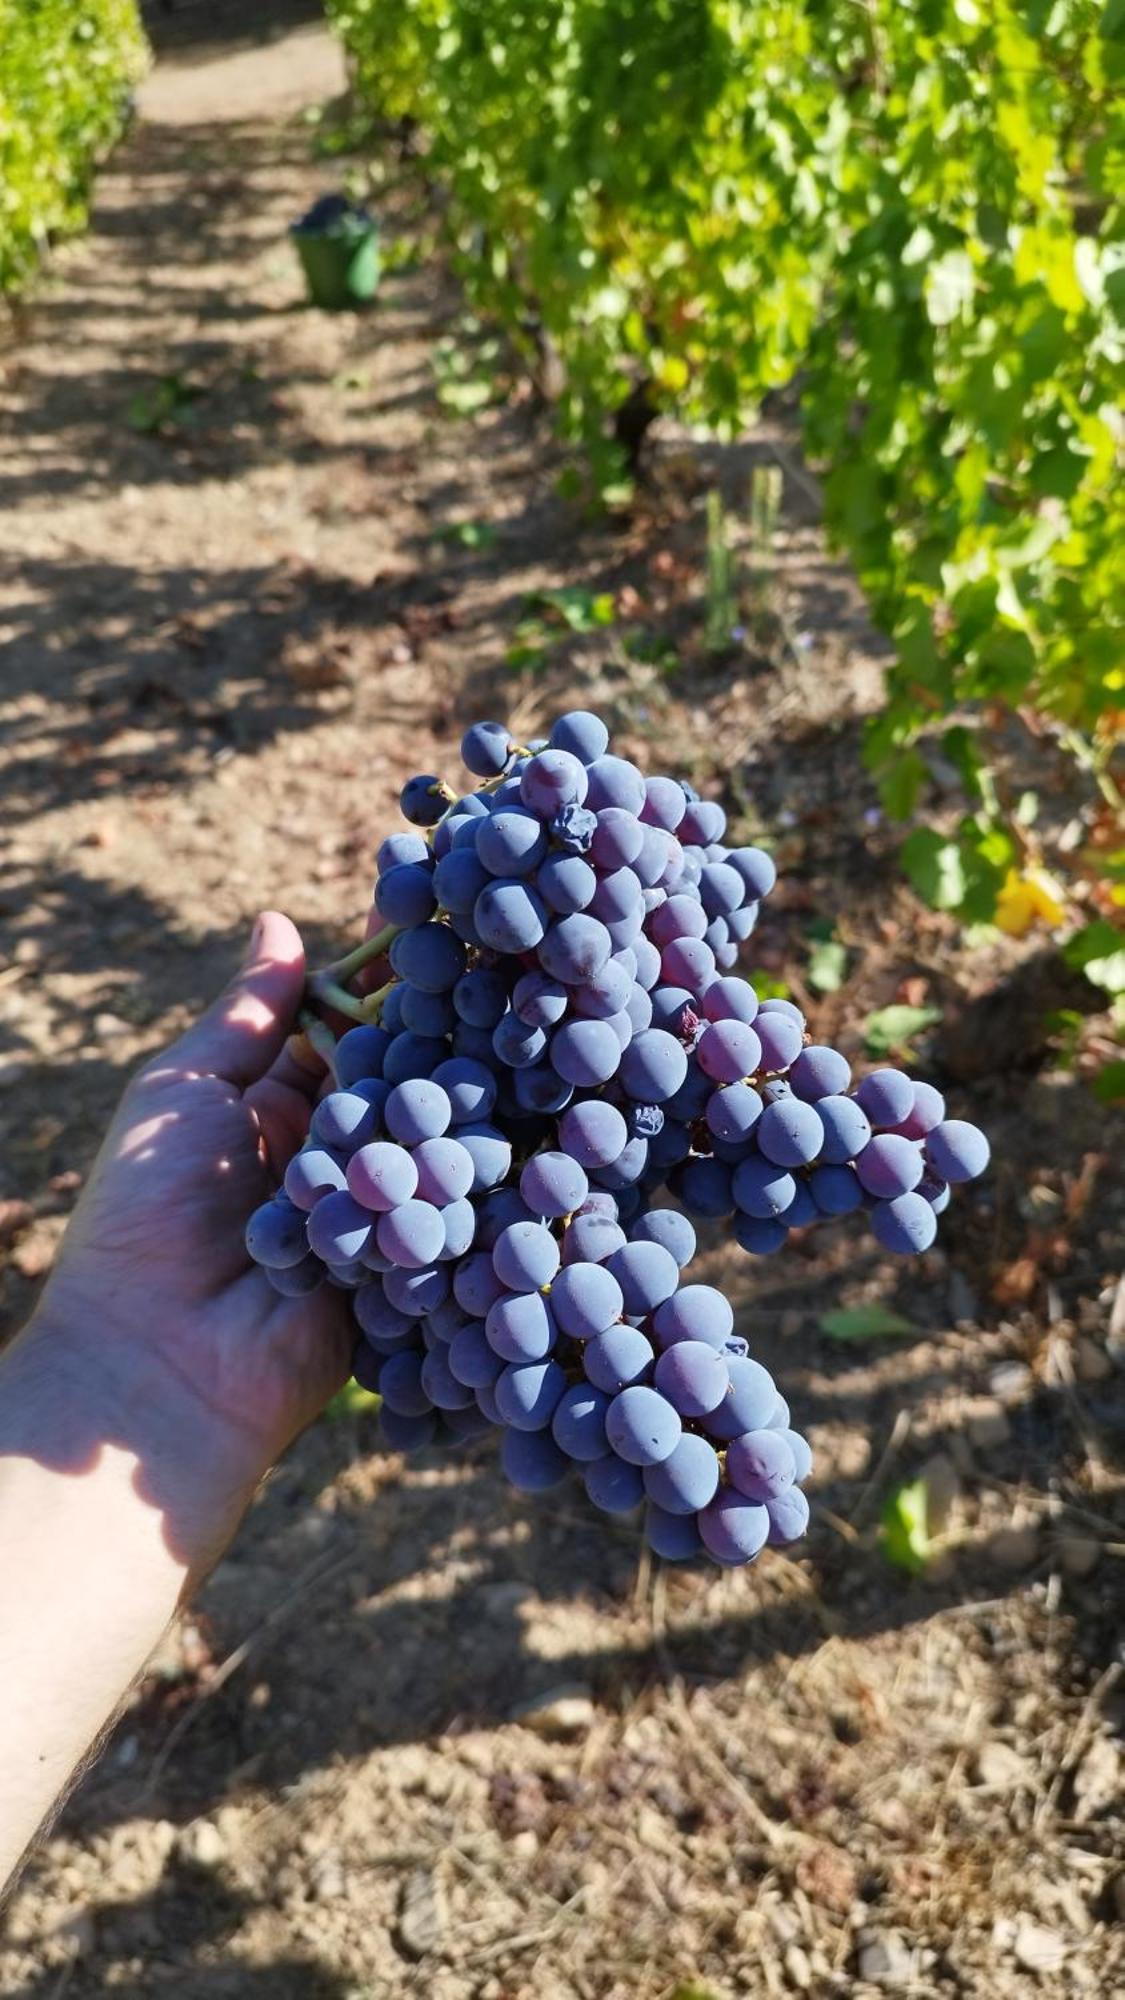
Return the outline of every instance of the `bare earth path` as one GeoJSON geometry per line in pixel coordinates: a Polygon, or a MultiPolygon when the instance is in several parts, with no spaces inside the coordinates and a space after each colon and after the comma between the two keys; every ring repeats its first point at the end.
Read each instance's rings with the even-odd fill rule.
{"type": "MultiPolygon", "coordinates": [[[[716,1240],[704,1270],[731,1283],[743,1324],[812,1422],[818,1511],[808,1549],[742,1576],[660,1574],[573,1494],[525,1505],[498,1481],[491,1452],[413,1467],[373,1453],[365,1418],[320,1425],[276,1475],[197,1610],[173,1633],[94,1774],[31,1869],[0,1933],[0,1993],[66,1999],[300,2000],[752,2000],[779,1995],[1109,1995],[1120,1964],[1120,1689],[1113,1646],[1122,1531],[1104,1448],[1120,1386],[1107,1340],[1112,1220],[1084,1223],[1048,1316],[991,1297],[988,1274],[1069,1203],[1097,1139],[1082,1097],[1062,1076],[984,1097],[1002,1160],[990,1189],[911,1279],[830,1233],[781,1273],[732,1266],[716,1240]],[[885,1488],[927,1463],[949,1496],[951,1541],[922,1581],[888,1568],[873,1535],[885,1488]],[[818,1337],[822,1309],[874,1296],[909,1315],[913,1337],[848,1352],[818,1337]]],[[[789,465],[775,556],[789,639],[767,666],[702,681],[627,659],[613,636],[581,640],[542,676],[513,682],[502,663],[529,594],[550,584],[588,585],[677,618],[676,580],[699,570],[698,474],[668,447],[663,498],[627,529],[585,527],[554,495],[557,460],[519,397],[459,424],[435,400],[433,353],[461,313],[404,187],[384,196],[395,267],[375,311],[359,320],[304,312],[285,227],[340,171],[314,159],[305,111],[341,89],[340,57],[322,29],[301,26],[266,44],[178,53],[144,87],[137,127],[101,177],[95,218],[0,359],[0,1339],[25,1317],[122,1078],[222,981],[259,906],[289,908],[319,953],[361,921],[374,848],[409,771],[440,767],[470,713],[546,714],[574,695],[606,706],[638,756],[731,780],[735,806],[778,843],[796,884],[756,945],[757,963],[801,980],[791,936],[819,908],[849,927],[854,1018],[920,979],[940,1001],[959,976],[948,933],[909,906],[864,822],[855,730],[878,696],[878,656],[846,580],[822,553],[806,480],[768,430],[750,452],[789,465]],[[483,518],[495,531],[486,548],[441,532],[483,518]]],[[[826,1034],[842,1019],[830,997],[815,1017],[826,1034]]]]}

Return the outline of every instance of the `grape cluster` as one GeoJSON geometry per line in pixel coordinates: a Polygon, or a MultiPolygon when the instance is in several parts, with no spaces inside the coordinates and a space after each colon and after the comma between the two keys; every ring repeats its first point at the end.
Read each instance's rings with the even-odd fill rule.
{"type": "Polygon", "coordinates": [[[903,1254],[928,1248],[953,1184],[984,1171],[989,1147],[976,1126],[948,1117],[939,1092],[892,1069],[878,1069],[855,1085],[843,1055],[807,1041],[804,1017],[789,1001],[759,998],[732,969],[776,875],[764,850],[726,845],[722,807],[612,754],[603,722],[581,710],[561,717],[547,741],[521,747],[498,722],[475,723],[462,742],[463,761],[479,783],[459,796],[431,774],[409,780],[401,804],[415,830],[391,835],[378,850],[375,904],[394,977],[374,997],[346,1000],[359,1021],[335,1043],[332,1081],[276,1196],[250,1218],[247,1247],[280,1293],[297,1296],[327,1282],[350,1290],[359,1333],[354,1374],[381,1397],[386,1442],[404,1450],[500,1428],[505,1473],[523,1490],[545,1490],[578,1465],[591,1502],[609,1513],[644,1505],[647,1539],[660,1555],[740,1564],[804,1531],[810,1454],[769,1374],[750,1354],[721,1292],[683,1279],[696,1247],[690,1216],[732,1219],[735,1240],[755,1255],[776,1252],[793,1229],[863,1209],[882,1247],[903,1254]],[[654,1204],[666,1188],[681,1207],[654,1204]]]}

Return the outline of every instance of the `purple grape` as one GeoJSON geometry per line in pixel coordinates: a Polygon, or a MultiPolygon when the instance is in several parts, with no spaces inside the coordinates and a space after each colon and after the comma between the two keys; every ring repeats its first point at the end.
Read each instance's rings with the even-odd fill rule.
{"type": "Polygon", "coordinates": [[[646,824],[662,828],[669,832],[675,832],[680,825],[687,808],[687,800],[680,785],[669,777],[657,775],[645,779],[645,802],[641,814],[642,821],[646,824]]]}
{"type": "Polygon", "coordinates": [[[704,1551],[695,1515],[673,1514],[650,1502],[645,1511],[645,1536],[650,1547],[665,1560],[675,1561],[690,1560],[704,1551]]]}
{"type": "Polygon", "coordinates": [[[809,1475],[812,1465],[812,1453],[808,1443],[804,1436],[789,1428],[781,1428],[777,1434],[785,1439],[793,1458],[795,1471],[795,1479],[799,1482],[804,1481],[809,1475]]]}
{"type": "Polygon", "coordinates": [[[892,1129],[899,1135],[916,1140],[922,1140],[945,1119],[945,1100],[935,1087],[924,1082],[913,1082],[913,1106],[906,1119],[892,1129]]]}
{"type": "Polygon", "coordinates": [[[563,1152],[545,1151],[532,1156],[523,1168],[520,1180],[520,1194],[534,1215],[560,1217],[575,1212],[588,1193],[588,1181],[584,1171],[578,1162],[563,1152]]]}
{"type": "Polygon", "coordinates": [[[452,1126],[487,1118],[496,1102],[497,1086],[495,1075],[483,1063],[463,1056],[456,1056],[438,1065],[433,1074],[431,1081],[444,1091],[450,1103],[452,1126]]]}
{"type": "Polygon", "coordinates": [[[644,1497],[643,1476],[640,1469],[607,1452],[604,1456],[587,1465],[584,1475],[585,1490],[592,1503],[602,1511],[613,1514],[620,1514],[632,1511],[644,1497]]]}
{"type": "Polygon", "coordinates": [[[629,1230],[630,1241],[656,1242],[671,1253],[682,1270],[690,1262],[696,1252],[696,1234],[690,1220],[678,1211],[670,1208],[648,1209],[629,1230]]]}
{"type": "Polygon", "coordinates": [[[731,1383],[722,1401],[705,1419],[705,1427],[711,1436],[728,1441],[738,1436],[765,1426],[778,1400],[775,1386],[769,1372],[754,1360],[727,1353],[725,1357],[731,1383]]]}
{"type": "Polygon", "coordinates": [[[505,1364],[488,1343],[483,1326],[478,1321],[471,1321],[455,1333],[449,1347],[449,1368],[455,1379],[473,1390],[494,1385],[505,1364]]]}
{"type": "Polygon", "coordinates": [[[703,994],[717,974],[714,954],[702,938],[680,937],[663,949],[661,956],[661,974],[668,984],[683,986],[696,996],[703,994]]]}
{"type": "Polygon", "coordinates": [[[740,1247],[751,1255],[771,1255],[783,1247],[788,1238],[789,1230],[788,1218],[784,1221],[754,1217],[740,1212],[734,1219],[734,1236],[740,1247]]]}
{"type": "Polygon", "coordinates": [[[547,836],[538,817],[523,806],[500,809],[480,821],[476,833],[476,853],[481,863],[492,876],[505,879],[528,876],[533,872],[547,851],[547,836]]]}
{"type": "Polygon", "coordinates": [[[726,1297],[711,1286],[694,1284],[683,1287],[656,1309],[651,1322],[654,1339],[661,1348],[667,1348],[680,1341],[700,1341],[720,1352],[733,1330],[733,1311],[726,1297]]]}
{"type": "Polygon", "coordinates": [[[767,1103],[755,1128],[755,1140],[761,1154],[778,1167],[791,1168],[808,1164],[818,1156],[824,1140],[824,1129],[815,1109],[797,1097],[791,1096],[777,1102],[767,1103]]]}
{"type": "Polygon", "coordinates": [[[844,1165],[857,1157],[871,1139],[871,1124],[854,1098],[833,1095],[818,1100],[816,1109],[824,1134],[820,1158],[825,1164],[844,1165]]]}
{"type": "Polygon", "coordinates": [[[444,1247],[444,1228],[439,1211],[427,1202],[411,1199],[380,1215],[375,1228],[380,1251],[395,1264],[411,1269],[420,1269],[437,1261],[444,1247]]]}
{"type": "Polygon", "coordinates": [[[630,1097],[645,1103],[663,1103],[674,1095],[686,1078],[688,1063],[684,1048],[673,1036],[659,1029],[650,1029],[635,1037],[622,1053],[620,1068],[621,1083],[630,1097]]]}
{"type": "Polygon", "coordinates": [[[484,1252],[478,1252],[466,1258],[453,1274],[453,1293],[457,1302],[472,1318],[484,1320],[491,1305],[502,1295],[505,1289],[495,1273],[491,1256],[484,1252]]]}
{"type": "Polygon", "coordinates": [[[606,927],[595,918],[582,914],[564,916],[548,930],[539,947],[539,958],[544,969],[567,986],[578,985],[600,971],[612,954],[612,942],[606,927]]]}
{"type": "Polygon", "coordinates": [[[379,1392],[388,1408],[401,1415],[419,1417],[428,1414],[432,1407],[432,1400],[422,1385],[423,1358],[418,1352],[406,1350],[387,1357],[381,1371],[379,1392]]]}
{"type": "Polygon", "coordinates": [[[679,1284],[679,1267],[674,1256],[658,1243],[641,1241],[628,1243],[609,1258],[606,1267],[621,1287],[624,1310],[627,1317],[644,1317],[673,1295],[679,1284]]]}
{"type": "Polygon", "coordinates": [[[588,711],[577,710],[567,712],[556,721],[551,731],[549,740],[552,748],[567,750],[587,767],[604,756],[609,744],[609,732],[600,718],[588,711]]]}
{"type": "Polygon", "coordinates": [[[537,1290],[550,1284],[560,1266],[559,1246],[548,1229],[538,1222],[521,1220],[507,1226],[497,1238],[492,1251],[494,1269],[501,1281],[513,1291],[537,1290]]]}
{"type": "Polygon", "coordinates": [[[362,1079],[381,1077],[385,1054],[392,1038],[385,1026],[369,1024],[354,1027],[346,1032],[337,1043],[333,1058],[333,1066],[338,1086],[344,1090],[362,1079]]]}
{"type": "Polygon", "coordinates": [[[384,1066],[384,1077],[388,1084],[395,1086],[407,1081],[430,1078],[435,1068],[448,1053],[447,1043],[441,1039],[421,1036],[407,1030],[396,1035],[387,1051],[384,1066]]]}
{"type": "Polygon", "coordinates": [[[621,1045],[613,1028],[606,1022],[588,1019],[579,1019],[566,1022],[556,1030],[550,1045],[550,1063],[564,1080],[580,1088],[591,1088],[607,1080],[617,1072],[621,1055],[621,1045]]]}
{"type": "Polygon", "coordinates": [[[770,1012],[763,1005],[755,1018],[755,1025],[761,1048],[763,1068],[773,1071],[788,1069],[799,1055],[803,1046],[803,1026],[785,1014],[770,1012]]]}
{"type": "Polygon", "coordinates": [[[508,729],[503,723],[485,721],[472,724],[461,740],[461,760],[474,775],[484,778],[497,776],[506,769],[513,749],[508,729]]]}
{"type": "Polygon", "coordinates": [[[516,1070],[532,1067],[539,1062],[547,1047],[547,1037],[543,1028],[527,1026],[514,1012],[508,1012],[494,1029],[492,1038],[493,1050],[501,1063],[516,1070]]]}
{"type": "Polygon", "coordinates": [[[548,855],[540,867],[536,879],[537,887],[546,907],[560,916],[573,915],[586,909],[593,899],[597,886],[597,877],[594,870],[582,856],[567,852],[556,852],[548,855]]]}
{"type": "Polygon", "coordinates": [[[659,1463],[646,1465],[643,1474],[646,1495],[651,1502],[673,1515],[694,1515],[714,1498],[719,1485],[720,1465],[713,1446],[703,1437],[690,1433],[681,1436],[672,1452],[659,1463]]]}
{"type": "Polygon", "coordinates": [[[606,1415],[606,1434],[611,1448],[627,1462],[643,1466],[658,1464],[672,1453],[682,1434],[681,1420],[671,1404],[653,1388],[636,1384],[620,1392],[610,1402],[606,1415]]]}
{"type": "Polygon", "coordinates": [[[710,1023],[702,1032],[697,1047],[697,1059],[703,1072],[719,1084],[733,1084],[753,1076],[762,1064],[762,1047],[755,1029],[743,1021],[727,1018],[710,1023]]]}
{"type": "Polygon", "coordinates": [[[745,1141],[756,1124],[762,1112],[762,1099],[752,1084],[747,1081],[736,1081],[712,1092],[707,1102],[705,1115],[707,1124],[716,1139],[740,1144],[745,1141]]]}
{"type": "Polygon", "coordinates": [[[793,1202],[796,1185],[792,1175],[773,1162],[752,1154],[736,1167],[733,1177],[733,1196],[736,1207],[745,1214],[761,1220],[772,1220],[781,1217],[793,1202]]]}
{"type": "Polygon", "coordinates": [[[761,1503],[774,1498],[793,1483],[796,1471],[795,1460],[784,1435],[774,1429],[762,1428],[740,1435],[729,1443],[726,1456],[727,1475],[732,1484],[748,1499],[761,1503]]]}
{"type": "Polygon", "coordinates": [[[396,833],[389,836],[381,843],[376,856],[377,872],[382,875],[396,865],[420,862],[430,864],[430,850],[425,839],[421,834],[407,833],[396,833]]]}
{"type": "Polygon", "coordinates": [[[475,852],[464,847],[451,851],[439,860],[433,876],[433,887],[438,905],[446,911],[467,916],[472,915],[478,896],[488,885],[491,877],[475,852]]]}
{"type": "Polygon", "coordinates": [[[416,1147],[412,1157],[417,1173],[417,1192],[420,1198],[442,1208],[467,1196],[473,1184],[475,1169],[471,1155],[454,1139],[447,1137],[433,1137],[425,1140],[416,1147]]]}
{"type": "Polygon", "coordinates": [[[444,1232],[444,1246],[440,1254],[443,1261],[459,1257],[466,1253],[472,1246],[476,1230],[476,1212],[471,1201],[465,1197],[445,1203],[439,1210],[444,1232]]]}
{"type": "Polygon", "coordinates": [[[598,1214],[578,1214],[573,1217],[566,1230],[562,1247],[562,1260],[566,1265],[580,1262],[603,1263],[617,1250],[623,1247],[627,1240],[624,1230],[607,1216],[598,1214]]]}
{"type": "Polygon", "coordinates": [[[325,1268],[321,1261],[310,1253],[295,1264],[283,1267],[263,1266],[265,1275],[272,1288],[283,1297],[301,1297],[310,1295],[321,1287],[325,1278],[325,1268]]]}
{"type": "Polygon", "coordinates": [[[325,1195],[307,1217],[307,1246],[329,1264],[345,1264],[360,1256],[372,1234],[373,1218],[346,1190],[325,1195]]]}
{"type": "Polygon", "coordinates": [[[379,876],[375,890],[376,907],[385,923],[406,927],[423,924],[432,916],[436,906],[434,887],[434,872],[431,866],[417,861],[393,866],[379,876]]]}
{"type": "Polygon", "coordinates": [[[430,993],[416,987],[403,986],[402,1014],[405,1026],[411,1031],[430,1038],[439,1039],[449,1035],[456,1025],[457,1019],[450,992],[430,993]]]}
{"type": "Polygon", "coordinates": [[[919,1193],[905,1192],[889,1200],[877,1200],[871,1210],[871,1225],[874,1233],[883,1248],[895,1254],[921,1254],[933,1244],[937,1231],[937,1220],[933,1206],[919,1193]]]}
{"type": "Polygon", "coordinates": [[[705,913],[712,919],[723,917],[740,907],[744,899],[744,884],[739,874],[725,861],[710,862],[703,868],[699,886],[701,899],[705,913]]]}
{"type": "Polygon", "coordinates": [[[545,1429],[530,1431],[514,1428],[506,1431],[501,1442],[501,1462],[503,1471],[509,1482],[519,1490],[533,1493],[547,1490],[560,1483],[569,1470],[570,1462],[545,1429]]]}
{"type": "Polygon", "coordinates": [[[450,1296],[449,1272],[436,1266],[426,1266],[415,1269],[392,1267],[383,1275],[384,1294],[389,1304],[413,1320],[417,1320],[439,1310],[450,1296]]]}
{"type": "Polygon", "coordinates": [[[887,1132],[874,1134],[855,1162],[855,1172],[862,1188],[868,1193],[880,1199],[892,1200],[915,1189],[924,1174],[924,1164],[921,1150],[914,1142],[887,1132]]]}
{"type": "Polygon", "coordinates": [[[542,1361],[555,1345],[556,1333],[555,1323],[543,1296],[538,1290],[519,1294],[507,1293],[490,1307],[485,1322],[486,1336],[494,1351],[506,1361],[517,1363],[542,1361]]]}
{"type": "Polygon", "coordinates": [[[609,1395],[649,1378],[653,1364],[653,1347],[641,1331],[623,1322],[619,1322],[588,1341],[584,1346],[582,1360],[587,1380],[609,1395]]]}
{"type": "MultiPolygon", "coordinates": [[[[461,1020],[473,1027],[491,1030],[507,1010],[508,996],[503,976],[492,968],[476,967],[463,974],[453,989],[452,997],[455,1009],[461,1020]]],[[[512,884],[524,897],[528,893],[523,885],[512,884]]],[[[493,895],[498,885],[494,885],[488,893],[493,895]]]]}
{"type": "Polygon", "coordinates": [[[783,1545],[801,1537],[807,1530],[810,1512],[807,1498],[798,1485],[794,1485],[768,1501],[766,1507],[770,1525],[768,1539],[771,1546],[783,1545]]]}
{"type": "Polygon", "coordinates": [[[705,845],[722,840],[726,827],[726,815],[718,802],[696,798],[688,803],[680,828],[680,837],[683,842],[705,845]]]}
{"type": "Polygon", "coordinates": [[[498,952],[519,954],[532,949],[545,937],[548,921],[548,913],[542,898],[524,882],[513,879],[499,879],[491,883],[479,896],[473,910],[473,922],[483,944],[498,952]]]}
{"type": "Polygon", "coordinates": [[[579,1262],[562,1266],[551,1287],[550,1294],[551,1310],[561,1330],[574,1339],[585,1341],[605,1331],[621,1318],[623,1309],[622,1292],[616,1280],[601,1264],[579,1262]]]}
{"type": "Polygon", "coordinates": [[[677,1341],[662,1353],[656,1363],[653,1380],[655,1386],[684,1418],[700,1418],[717,1408],[727,1391],[730,1379],[726,1356],[707,1344],[697,1341],[677,1341]]]}
{"type": "Polygon", "coordinates": [[[631,813],[619,807],[608,807],[597,813],[594,833],[590,849],[590,858],[602,869],[614,869],[630,866],[640,853],[643,842],[643,829],[639,820],[631,813]]]}
{"type": "Polygon", "coordinates": [[[565,1390],[556,1407],[552,1421],[552,1433],[557,1444],[571,1459],[580,1462],[590,1462],[601,1458],[608,1453],[605,1424],[610,1398],[600,1390],[587,1384],[575,1384],[565,1390]]]}
{"type": "Polygon", "coordinates": [[[588,782],[587,803],[596,813],[616,805],[639,817],[646,802],[644,779],[634,764],[615,756],[603,754],[588,765],[588,782]]]}
{"type": "Polygon", "coordinates": [[[886,1130],[899,1125],[908,1117],[913,1107],[914,1091],[910,1079],[900,1072],[889,1068],[884,1068],[871,1073],[860,1082],[855,1094],[856,1100],[876,1131],[886,1130]]]}
{"type": "Polygon", "coordinates": [[[322,1146],[306,1144],[291,1159],[284,1175],[284,1191],[290,1202],[303,1211],[308,1212],[323,1194],[338,1190],[346,1185],[345,1173],[339,1157],[322,1146]]]}
{"type": "Polygon", "coordinates": [[[400,978],[430,993],[441,993],[452,989],[465,969],[466,949],[464,944],[446,924],[432,922],[404,932],[394,939],[388,955],[393,968],[400,978]]]}
{"type": "Polygon", "coordinates": [[[355,1090],[338,1090],[328,1094],[315,1106],[310,1122],[310,1136],[320,1144],[348,1155],[377,1135],[380,1121],[376,1105],[355,1090]]]}
{"type": "Polygon", "coordinates": [[[392,1136],[404,1145],[415,1146],[424,1140],[443,1136],[451,1123],[452,1108],[449,1099],[440,1086],[428,1080],[417,1078],[397,1085],[388,1096],[385,1109],[385,1122],[392,1136]]]}
{"type": "Polygon", "coordinates": [[[823,1098],[843,1095],[847,1091],[851,1077],[850,1067],[845,1058],[832,1048],[821,1045],[809,1045],[802,1050],[795,1060],[790,1071],[789,1079],[794,1095],[812,1104],[823,1098]]]}
{"type": "Polygon", "coordinates": [[[518,1431],[535,1431],[547,1428],[566,1386],[566,1376],[556,1361],[550,1358],[538,1362],[508,1365],[497,1379],[494,1390],[497,1407],[504,1422],[518,1431]]]}
{"type": "Polygon", "coordinates": [[[716,979],[707,989],[702,998],[702,1010],[710,1022],[730,1020],[751,1024],[760,1010],[757,996],[752,986],[745,980],[728,976],[716,979]]]}
{"type": "Polygon", "coordinates": [[[380,1411],[380,1431],[389,1450],[413,1453],[423,1449],[435,1441],[437,1430],[437,1420],[434,1412],[418,1417],[408,1417],[385,1406],[380,1411]]]}
{"type": "Polygon", "coordinates": [[[768,1540],[771,1520],[764,1505],[750,1501],[730,1487],[724,1487],[698,1516],[698,1527],[703,1544],[716,1561],[725,1566],[740,1566],[754,1559],[768,1540]]]}
{"type": "Polygon", "coordinates": [[[563,985],[540,971],[534,970],[524,974],[517,980],[512,993],[512,1009],[522,1022],[531,1027],[550,1028],[565,1018],[568,1006],[568,992],[563,985]]]}
{"type": "Polygon", "coordinates": [[[475,1121],[457,1127],[457,1139],[473,1157],[475,1169],[474,1191],[496,1187],[504,1180],[511,1167],[512,1150],[510,1141],[490,1124],[475,1121]]]}
{"type": "Polygon", "coordinates": [[[851,1213],[862,1206],[863,1191],[851,1166],[821,1165],[814,1169],[809,1180],[809,1188],[818,1210],[825,1216],[839,1216],[851,1213]]]}
{"type": "Polygon", "coordinates": [[[675,1190],[691,1213],[706,1219],[719,1219],[730,1214],[734,1205],[733,1180],[730,1166],[716,1157],[690,1158],[675,1179],[675,1190]]]}
{"type": "Polygon", "coordinates": [[[547,819],[568,804],[582,805],[587,793],[588,783],[586,769],[580,760],[567,751],[559,748],[549,748],[533,757],[523,769],[520,782],[521,800],[531,811],[547,819]]]}
{"type": "Polygon", "coordinates": [[[580,1016],[607,1019],[622,1012],[633,990],[633,982],[629,973],[612,957],[607,963],[582,986],[576,990],[574,998],[575,1010],[580,1016]]]}
{"type": "Polygon", "coordinates": [[[990,1148],[985,1134],[970,1122],[958,1120],[943,1120],[930,1131],[925,1140],[924,1153],[927,1165],[947,1183],[965,1182],[983,1174],[989,1164],[990,1148]]]}
{"type": "Polygon", "coordinates": [[[588,1169],[612,1164],[624,1149],[629,1137],[625,1119],[617,1107],[599,1099],[588,1099],[570,1106],[560,1119],[558,1131],[560,1145],[581,1166],[588,1169]]]}

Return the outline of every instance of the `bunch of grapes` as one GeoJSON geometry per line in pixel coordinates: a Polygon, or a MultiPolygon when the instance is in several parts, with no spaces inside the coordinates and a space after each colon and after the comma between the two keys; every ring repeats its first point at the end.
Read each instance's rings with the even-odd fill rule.
{"type": "Polygon", "coordinates": [[[731,1218],[734,1239],[752,1255],[775,1254],[793,1229],[862,1210],[884,1249],[907,1255],[930,1247],[952,1186],[984,1171],[989,1146],[975,1125],[947,1117],[940,1093],[890,1067],[857,1084],[839,1051],[807,1041],[804,1017],[789,1001],[759,999],[733,968],[776,873],[764,850],[726,845],[722,807],[612,754],[603,722],[582,710],[562,716],[545,742],[518,746],[501,723],[473,724],[461,748],[476,785],[458,796],[434,775],[409,780],[401,804],[416,831],[391,835],[379,849],[372,937],[310,982],[310,998],[356,1021],[330,1048],[334,1087],[321,1099],[280,1191],[249,1220],[247,1246],[278,1292],[299,1296],[327,1282],[350,1291],[357,1328],[355,1379],[379,1394],[387,1444],[406,1451],[500,1429],[503,1469],[518,1488],[544,1491],[578,1467],[591,1502],[612,1514],[644,1505],[646,1538],[661,1556],[738,1565],[804,1532],[810,1453],[768,1371],[751,1356],[721,1292],[683,1279],[697,1242],[690,1217],[731,1218]],[[385,953],[393,977],[362,999],[348,982],[385,953]]]}

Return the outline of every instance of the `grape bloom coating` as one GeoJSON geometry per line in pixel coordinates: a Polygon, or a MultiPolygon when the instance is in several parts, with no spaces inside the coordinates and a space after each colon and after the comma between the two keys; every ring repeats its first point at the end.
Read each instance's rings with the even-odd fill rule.
{"type": "Polygon", "coordinates": [[[357,1331],[354,1378],[381,1397],[380,1427],[393,1450],[455,1443],[498,1428],[506,1477],[529,1493],[551,1488],[577,1469],[591,1504],[612,1515],[642,1508],[649,1546],[671,1562],[699,1556],[734,1567],[805,1532],[811,1454],[769,1372],[752,1355],[723,1293],[690,1279],[697,1218],[727,1220],[734,1240],[751,1255],[775,1255],[795,1229],[864,1212],[881,1248],[905,1256],[929,1249],[954,1185],[983,1173],[990,1154],[982,1132],[947,1113],[938,1091],[888,1067],[854,1081],[844,1055],[809,1040],[803,1015],[789,1000],[760,999],[734,968],[776,874],[767,852],[728,845],[722,807],[669,776],[648,776],[610,750],[608,729],[592,712],[561,716],[546,741],[518,745],[501,722],[476,722],[463,737],[462,759],[476,782],[459,795],[431,774],[411,778],[400,802],[413,831],[389,835],[378,851],[372,940],[310,980],[309,1004],[355,1020],[336,1042],[320,1023],[333,1077],[277,1193],[249,1218],[246,1248],[279,1294],[297,1298],[327,1283],[349,1292],[357,1331]],[[377,993],[359,999],[349,983],[362,966],[386,954],[393,975],[377,993]]]}

